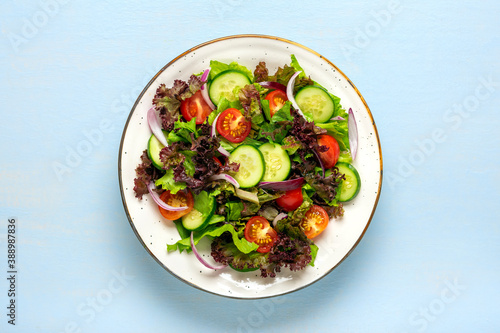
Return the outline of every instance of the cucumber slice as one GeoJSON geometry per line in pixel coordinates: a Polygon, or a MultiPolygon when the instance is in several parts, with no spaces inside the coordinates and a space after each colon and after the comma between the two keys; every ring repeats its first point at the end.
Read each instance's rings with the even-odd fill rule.
{"type": "Polygon", "coordinates": [[[184,228],[190,231],[200,230],[204,228],[208,223],[214,214],[216,205],[215,198],[210,198],[208,205],[208,207],[203,207],[203,213],[195,208],[194,208],[187,214],[182,217],[182,224],[184,228]]]}
{"type": "Polygon", "coordinates": [[[256,147],[249,145],[240,145],[231,153],[228,159],[231,162],[240,164],[238,172],[234,176],[240,185],[241,188],[248,188],[257,185],[261,180],[265,171],[265,163],[263,155],[256,147]]]}
{"type": "Polygon", "coordinates": [[[290,159],[288,154],[279,144],[273,143],[266,143],[258,147],[264,157],[265,165],[265,172],[262,181],[270,182],[281,181],[285,180],[288,176],[291,168],[291,164],[290,159]]]}
{"type": "Polygon", "coordinates": [[[228,101],[233,102],[239,99],[233,92],[236,87],[241,88],[251,83],[250,79],[244,74],[238,71],[233,70],[229,70],[221,73],[217,75],[209,85],[209,94],[210,98],[215,105],[217,105],[222,97],[225,97],[228,101]]]}
{"type": "Polygon", "coordinates": [[[193,208],[190,212],[182,217],[182,224],[185,229],[192,231],[200,229],[204,227],[208,221],[209,219],[205,216],[199,211],[193,208]]]}
{"type": "Polygon", "coordinates": [[[349,201],[355,198],[359,192],[361,186],[361,182],[359,174],[352,164],[347,163],[343,162],[338,162],[335,166],[338,168],[340,173],[344,174],[346,179],[342,181],[339,187],[340,191],[339,201],[344,202],[349,201]]]}
{"type": "MultiPolygon", "coordinates": [[[[160,152],[165,146],[156,138],[154,134],[152,134],[148,142],[148,146],[147,150],[148,156],[151,160],[153,165],[157,168],[161,170],[163,170],[163,165],[164,165],[161,161],[159,156],[160,152]]],[[[162,130],[162,131],[166,138],[168,134],[166,131],[162,130]]]]}
{"type": "Polygon", "coordinates": [[[298,91],[295,97],[295,100],[297,104],[302,111],[311,115],[315,123],[323,123],[329,120],[333,116],[334,110],[334,103],[328,92],[323,89],[323,88],[315,86],[307,86],[298,91]]]}

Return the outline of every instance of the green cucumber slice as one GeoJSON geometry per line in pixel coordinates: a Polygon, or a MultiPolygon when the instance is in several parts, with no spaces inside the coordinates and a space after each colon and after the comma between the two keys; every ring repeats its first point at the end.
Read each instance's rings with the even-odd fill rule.
{"type": "Polygon", "coordinates": [[[334,103],[332,99],[327,91],[320,87],[314,86],[307,86],[299,90],[295,97],[295,101],[303,113],[307,113],[311,115],[315,123],[323,123],[329,120],[333,116],[334,112],[334,103]]]}
{"type": "MultiPolygon", "coordinates": [[[[164,165],[160,159],[160,155],[159,157],[160,152],[165,146],[156,138],[154,134],[152,134],[148,142],[148,146],[147,150],[148,156],[151,160],[153,165],[157,168],[161,170],[163,170],[163,165],[164,165]]],[[[162,131],[166,138],[168,134],[166,131],[162,130],[162,131]]]]}
{"type": "MultiPolygon", "coordinates": [[[[206,227],[206,226],[214,214],[216,205],[216,201],[214,197],[209,197],[207,207],[203,207],[203,212],[195,208],[194,208],[187,214],[182,217],[182,224],[185,229],[192,231],[200,230],[206,227]]],[[[194,199],[195,201],[195,207],[196,205],[196,195],[194,199]]]]}
{"type": "Polygon", "coordinates": [[[360,190],[361,184],[361,180],[359,174],[352,164],[347,163],[343,162],[338,162],[335,166],[338,168],[340,173],[345,175],[346,179],[342,181],[339,187],[340,191],[339,201],[344,202],[350,201],[356,197],[360,190]]]}
{"type": "Polygon", "coordinates": [[[231,153],[228,159],[229,161],[240,164],[238,172],[233,176],[240,185],[241,188],[248,188],[257,185],[261,180],[265,171],[265,162],[262,153],[255,147],[251,145],[240,145],[231,153]]]}
{"type": "Polygon", "coordinates": [[[199,211],[193,208],[190,212],[182,217],[182,225],[183,225],[185,229],[192,231],[196,230],[201,229],[205,226],[209,219],[205,216],[199,211]]]}
{"type": "Polygon", "coordinates": [[[289,156],[286,150],[282,149],[281,145],[274,143],[266,143],[258,147],[264,157],[265,165],[265,172],[262,181],[270,182],[281,181],[285,180],[288,176],[291,168],[291,164],[289,156]]]}
{"type": "Polygon", "coordinates": [[[250,79],[244,74],[238,71],[233,70],[229,70],[221,73],[217,75],[209,85],[209,96],[213,103],[217,105],[222,97],[225,97],[229,102],[233,102],[239,99],[234,93],[234,88],[241,88],[251,83],[250,79]]]}

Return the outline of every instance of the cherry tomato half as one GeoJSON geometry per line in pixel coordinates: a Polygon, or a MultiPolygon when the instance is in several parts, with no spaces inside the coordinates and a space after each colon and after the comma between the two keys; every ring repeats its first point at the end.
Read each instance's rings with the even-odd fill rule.
{"type": "Polygon", "coordinates": [[[270,112],[270,116],[272,117],[276,111],[277,111],[282,108],[284,104],[288,99],[286,95],[283,91],[279,90],[275,90],[273,91],[267,95],[265,99],[269,101],[270,112]]]}
{"type": "Polygon", "coordinates": [[[260,216],[253,216],[247,223],[244,231],[245,239],[250,242],[256,243],[259,247],[256,252],[265,253],[269,252],[278,238],[277,232],[271,227],[268,221],[264,218],[260,216]]]}
{"type": "Polygon", "coordinates": [[[218,158],[214,156],[213,159],[219,166],[222,166],[223,165],[219,158],[218,158]]]}
{"type": "Polygon", "coordinates": [[[170,220],[176,220],[183,216],[187,214],[193,209],[194,203],[193,197],[190,191],[179,191],[175,194],[171,194],[171,192],[167,190],[160,195],[160,199],[167,204],[174,207],[178,207],[187,206],[188,208],[184,210],[180,211],[169,211],[162,208],[158,207],[163,217],[170,220]]]}
{"type": "Polygon", "coordinates": [[[181,112],[184,118],[189,121],[196,116],[196,124],[200,124],[204,123],[207,117],[212,111],[208,104],[204,100],[200,89],[192,97],[188,98],[181,102],[181,112]]]}
{"type": "Polygon", "coordinates": [[[239,143],[243,141],[248,135],[251,129],[251,122],[247,121],[238,109],[233,108],[229,108],[224,111],[220,114],[216,124],[216,128],[218,132],[226,139],[231,142],[235,143],[239,143]]]}
{"type": "Polygon", "coordinates": [[[325,152],[320,152],[319,155],[323,163],[325,169],[332,168],[337,163],[340,153],[340,149],[338,143],[336,139],[329,135],[324,134],[318,136],[318,144],[321,146],[327,146],[329,149],[325,152]]]}
{"type": "Polygon", "coordinates": [[[296,209],[302,204],[303,200],[302,188],[300,186],[299,188],[284,192],[286,193],[277,199],[276,198],[276,203],[285,210],[288,211],[292,211],[296,209]]]}
{"type": "Polygon", "coordinates": [[[314,238],[323,232],[326,228],[329,222],[329,218],[328,214],[321,206],[313,205],[307,212],[304,217],[300,224],[301,229],[303,230],[306,236],[310,239],[314,238]]]}

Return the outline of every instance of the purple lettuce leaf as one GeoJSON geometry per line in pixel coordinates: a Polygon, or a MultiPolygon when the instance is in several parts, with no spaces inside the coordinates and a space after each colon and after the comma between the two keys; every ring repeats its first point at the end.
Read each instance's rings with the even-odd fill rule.
{"type": "Polygon", "coordinates": [[[261,61],[256,67],[254,71],[254,82],[259,82],[268,81],[268,70],[265,62],[261,61]]]}
{"type": "Polygon", "coordinates": [[[141,200],[143,195],[148,193],[147,185],[152,181],[155,181],[162,176],[157,168],[152,165],[152,161],[148,158],[147,150],[144,150],[141,156],[141,163],[137,166],[135,171],[137,176],[134,180],[134,186],[135,196],[141,200]]]}
{"type": "Polygon", "coordinates": [[[242,270],[245,269],[260,269],[261,277],[276,277],[276,273],[280,272],[283,267],[288,267],[291,271],[303,270],[312,261],[310,242],[291,238],[287,235],[283,233],[278,233],[278,240],[269,253],[263,253],[253,252],[245,254],[238,250],[231,240],[228,234],[224,234],[214,239],[211,246],[211,255],[216,262],[230,265],[234,268],[242,270]]]}
{"type": "Polygon", "coordinates": [[[157,89],[156,93],[153,99],[153,104],[159,112],[163,127],[166,131],[171,131],[173,128],[174,122],[178,119],[180,106],[182,101],[190,97],[198,91],[204,83],[201,78],[192,74],[187,83],[182,80],[174,80],[173,86],[171,88],[167,88],[165,84],[161,84],[157,89]]]}
{"type": "MultiPolygon", "coordinates": [[[[197,128],[197,133],[191,133],[191,143],[183,141],[174,142],[160,151],[160,158],[164,165],[164,169],[173,169],[174,181],[179,182],[183,182],[196,193],[198,193],[205,188],[208,183],[211,176],[232,171],[238,171],[239,165],[235,163],[227,163],[223,165],[219,165],[214,158],[218,153],[217,151],[220,146],[220,138],[210,136],[211,127],[206,122],[197,128]]],[[[183,130],[179,128],[175,130],[183,130]]]]}

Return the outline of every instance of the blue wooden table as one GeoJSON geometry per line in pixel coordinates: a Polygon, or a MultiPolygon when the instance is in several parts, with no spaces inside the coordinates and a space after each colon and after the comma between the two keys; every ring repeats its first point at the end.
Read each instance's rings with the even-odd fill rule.
{"type": "Polygon", "coordinates": [[[0,6],[0,241],[0,332],[470,332],[499,332],[500,320],[498,314],[500,241],[499,216],[500,158],[498,125],[500,121],[500,3],[496,1],[403,1],[393,0],[328,2],[219,0],[215,1],[158,1],[4,0],[0,6]],[[384,161],[384,181],[379,205],[368,231],[355,251],[327,277],[298,292],[275,298],[250,301],[223,298],[194,289],[169,274],[154,261],[136,239],[124,212],[118,187],[117,161],[120,138],[129,111],[144,86],[166,63],[184,51],[207,40],[242,33],[275,35],[306,45],[334,62],[356,85],[370,106],[379,131],[384,161]],[[9,257],[9,244],[15,244],[15,259],[9,257]]]}

